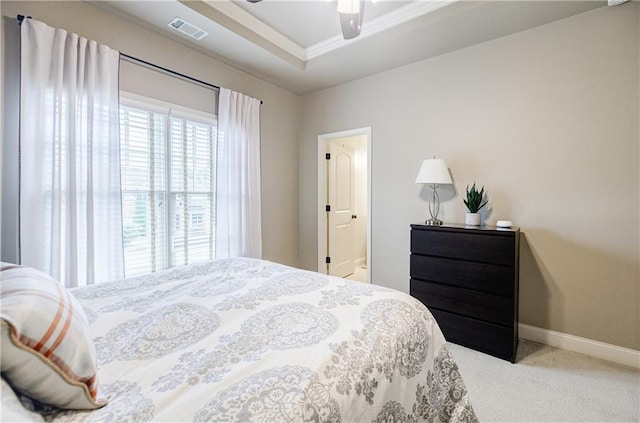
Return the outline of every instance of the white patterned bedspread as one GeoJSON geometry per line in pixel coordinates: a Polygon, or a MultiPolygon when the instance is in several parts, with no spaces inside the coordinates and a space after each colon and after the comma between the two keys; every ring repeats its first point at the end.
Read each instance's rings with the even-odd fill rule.
{"type": "Polygon", "coordinates": [[[332,277],[255,259],[235,258],[176,268],[146,276],[71,290],[86,310],[98,354],[100,385],[110,403],[102,409],[86,412],[48,410],[22,397],[23,405],[40,412],[29,416],[59,421],[184,421],[301,422],[305,421],[354,422],[476,421],[465,387],[442,334],[431,314],[420,302],[401,292],[332,277]]]}

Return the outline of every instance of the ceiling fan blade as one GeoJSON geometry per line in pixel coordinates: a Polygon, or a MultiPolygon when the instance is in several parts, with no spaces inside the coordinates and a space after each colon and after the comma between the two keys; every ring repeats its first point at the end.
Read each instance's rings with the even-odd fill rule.
{"type": "Polygon", "coordinates": [[[364,15],[364,7],[365,3],[364,0],[350,0],[354,2],[359,2],[359,7],[351,7],[352,13],[344,12],[339,9],[338,11],[343,38],[346,40],[352,39],[356,37],[360,34],[364,15]]]}

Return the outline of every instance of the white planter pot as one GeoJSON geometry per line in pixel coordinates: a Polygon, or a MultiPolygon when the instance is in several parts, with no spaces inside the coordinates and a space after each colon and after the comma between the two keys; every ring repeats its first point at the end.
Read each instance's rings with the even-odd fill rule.
{"type": "Polygon", "coordinates": [[[481,217],[480,213],[471,213],[467,212],[465,216],[465,225],[470,226],[480,226],[481,221],[481,217]]]}

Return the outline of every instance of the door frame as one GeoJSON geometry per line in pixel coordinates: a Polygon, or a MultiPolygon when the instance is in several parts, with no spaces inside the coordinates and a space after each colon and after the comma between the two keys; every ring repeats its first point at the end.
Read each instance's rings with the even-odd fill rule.
{"type": "Polygon", "coordinates": [[[366,139],[366,161],[367,165],[366,186],[367,194],[366,209],[367,214],[366,231],[367,238],[366,243],[366,260],[367,266],[366,273],[368,283],[372,283],[371,248],[372,243],[371,224],[372,220],[371,207],[371,170],[372,130],[371,126],[330,133],[322,134],[318,136],[318,148],[317,163],[318,167],[317,176],[318,205],[317,210],[317,230],[318,272],[327,274],[326,256],[327,244],[327,229],[325,205],[327,196],[327,180],[326,161],[325,154],[327,150],[327,143],[331,140],[353,136],[364,135],[366,139]]]}

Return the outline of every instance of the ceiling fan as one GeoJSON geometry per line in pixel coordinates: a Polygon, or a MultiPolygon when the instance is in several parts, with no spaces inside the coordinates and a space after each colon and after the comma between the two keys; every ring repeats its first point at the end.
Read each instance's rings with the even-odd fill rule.
{"type": "MultiPolygon", "coordinates": [[[[343,36],[345,40],[353,39],[359,35],[361,30],[364,14],[364,8],[365,0],[337,0],[337,11],[339,15],[340,23],[343,36]]],[[[251,3],[257,3],[263,0],[246,0],[251,3]]]]}

